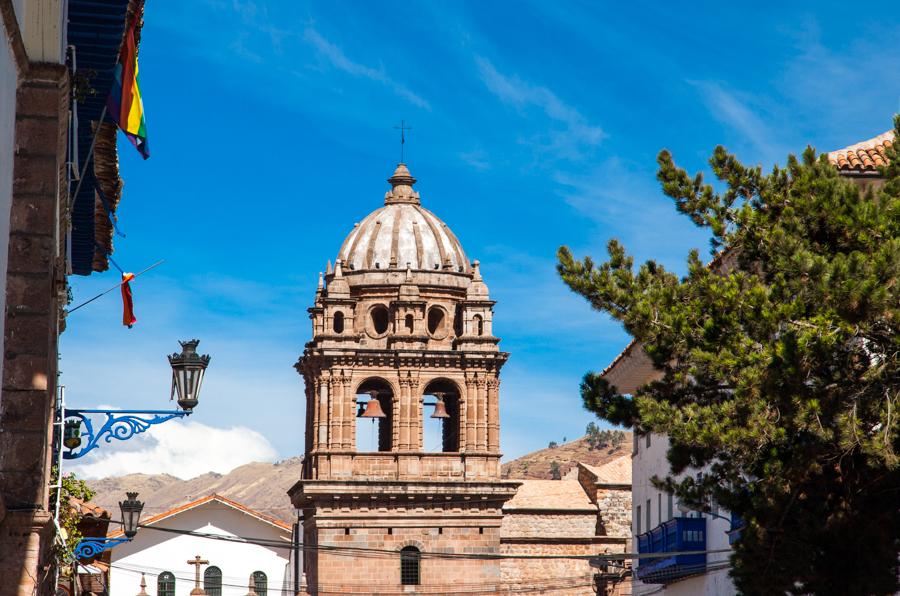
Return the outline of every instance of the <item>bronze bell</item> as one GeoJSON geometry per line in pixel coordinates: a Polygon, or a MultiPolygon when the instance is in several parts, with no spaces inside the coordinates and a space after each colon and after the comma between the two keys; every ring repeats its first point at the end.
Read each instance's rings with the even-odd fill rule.
{"type": "Polygon", "coordinates": [[[375,389],[368,391],[370,398],[366,404],[364,412],[359,416],[363,418],[385,418],[386,416],[377,397],[378,393],[375,389]]]}
{"type": "Polygon", "coordinates": [[[430,417],[436,419],[445,419],[450,417],[446,409],[446,405],[443,399],[444,393],[442,392],[433,392],[437,400],[435,404],[434,410],[430,417]]]}

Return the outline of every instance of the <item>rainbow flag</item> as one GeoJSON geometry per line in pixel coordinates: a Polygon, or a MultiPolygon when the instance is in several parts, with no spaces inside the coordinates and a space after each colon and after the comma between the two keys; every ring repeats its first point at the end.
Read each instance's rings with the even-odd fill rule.
{"type": "Polygon", "coordinates": [[[136,12],[132,23],[128,30],[120,51],[119,59],[114,71],[114,82],[107,100],[107,110],[132,144],[136,147],[145,160],[149,157],[149,147],[147,141],[147,130],[143,106],[139,86],[137,51],[135,40],[135,28],[142,12],[140,8],[136,12]]]}

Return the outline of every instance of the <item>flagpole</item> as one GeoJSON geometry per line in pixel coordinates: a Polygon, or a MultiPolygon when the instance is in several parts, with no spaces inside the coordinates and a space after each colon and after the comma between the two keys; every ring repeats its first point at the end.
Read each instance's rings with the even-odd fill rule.
{"type": "Polygon", "coordinates": [[[69,206],[71,207],[79,192],[89,163],[91,162],[97,137],[100,130],[100,126],[104,121],[107,110],[107,106],[105,103],[104,106],[99,117],[97,128],[94,132],[88,154],[80,173],[78,183],[76,186],[75,192],[70,196],[69,206]]]}
{"type": "MultiPolygon", "coordinates": [[[[97,295],[73,308],[66,311],[67,316],[73,312],[120,287],[126,281],[122,281],[97,295]]],[[[162,259],[152,265],[137,273],[131,279],[135,278],[165,262],[165,259],[162,259]]]]}

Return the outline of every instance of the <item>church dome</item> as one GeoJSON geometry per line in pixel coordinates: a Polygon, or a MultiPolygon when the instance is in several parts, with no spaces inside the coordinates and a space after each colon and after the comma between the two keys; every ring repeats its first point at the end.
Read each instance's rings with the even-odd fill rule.
{"type": "Polygon", "coordinates": [[[418,192],[412,190],[416,180],[410,173],[405,164],[400,163],[389,180],[393,188],[385,194],[385,206],[371,213],[360,223],[356,224],[342,245],[338,255],[345,270],[395,269],[404,270],[408,268],[415,270],[469,272],[470,266],[460,243],[448,226],[431,212],[421,206],[418,192]]]}

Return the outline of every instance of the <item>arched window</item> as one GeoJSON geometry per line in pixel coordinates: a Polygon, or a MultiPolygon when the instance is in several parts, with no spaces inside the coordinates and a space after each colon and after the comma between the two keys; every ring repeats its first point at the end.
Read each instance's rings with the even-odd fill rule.
{"type": "Polygon", "coordinates": [[[216,566],[210,566],[204,570],[204,590],[208,596],[222,596],[222,571],[216,566]]]}
{"type": "Polygon", "coordinates": [[[400,553],[400,563],[401,583],[404,585],[420,585],[420,564],[421,554],[418,548],[411,546],[407,546],[402,549],[400,553]]]}
{"type": "Polygon", "coordinates": [[[484,334],[483,320],[481,316],[476,314],[473,318],[473,329],[476,335],[480,336],[484,334]]]}
{"type": "Polygon", "coordinates": [[[412,334],[414,330],[414,318],[412,314],[407,314],[405,318],[405,326],[407,333],[412,334]]]}
{"type": "Polygon", "coordinates": [[[334,314],[333,321],[333,329],[336,334],[341,334],[344,330],[344,314],[339,311],[334,314]]]}
{"type": "Polygon", "coordinates": [[[383,335],[388,332],[390,318],[390,314],[387,307],[379,304],[373,307],[370,311],[371,327],[377,337],[383,335]]]}
{"type": "Polygon", "coordinates": [[[157,578],[157,596],[175,596],[175,577],[173,573],[166,571],[159,574],[157,578]]]}
{"type": "Polygon", "coordinates": [[[427,313],[427,327],[429,334],[430,334],[437,339],[442,339],[447,336],[446,323],[447,316],[445,310],[438,306],[432,306],[427,313]]]}
{"type": "Polygon", "coordinates": [[[267,577],[265,573],[261,571],[254,571],[252,575],[255,587],[255,591],[258,596],[267,596],[267,577]]]}

